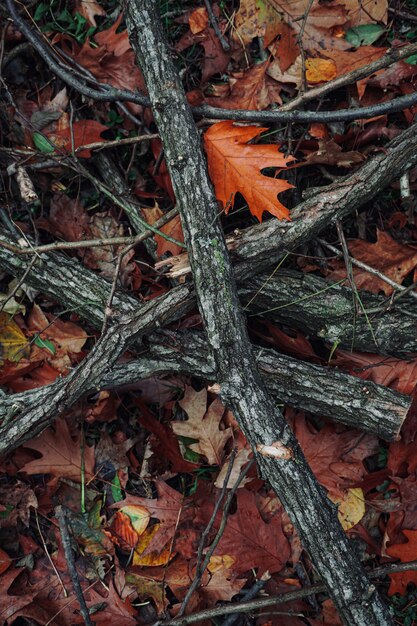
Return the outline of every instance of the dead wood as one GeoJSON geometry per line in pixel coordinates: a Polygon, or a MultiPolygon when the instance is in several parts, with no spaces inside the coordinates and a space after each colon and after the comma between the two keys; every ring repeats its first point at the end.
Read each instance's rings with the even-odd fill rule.
{"type": "MultiPolygon", "coordinates": [[[[262,377],[266,386],[275,397],[278,404],[291,406],[321,416],[327,416],[351,427],[370,432],[386,440],[396,439],[412,399],[387,388],[332,370],[279,355],[275,351],[254,347],[255,357],[262,377]]],[[[138,381],[157,375],[180,373],[201,378],[212,383],[217,382],[215,365],[207,349],[207,339],[204,333],[195,332],[177,333],[170,331],[160,331],[147,338],[146,345],[141,346],[141,356],[129,363],[114,366],[110,371],[99,371],[83,389],[78,388],[79,396],[98,389],[112,389],[133,385],[138,381]]],[[[9,420],[0,426],[0,455],[6,454],[38,434],[54,420],[55,399],[61,397],[65,379],[44,387],[20,393],[1,396],[0,419],[7,420],[8,416],[12,419],[12,426],[9,420]]]]}
{"type": "Polygon", "coordinates": [[[261,471],[282,500],[314,564],[326,585],[343,621],[347,624],[368,625],[392,624],[388,610],[368,578],[338,521],[335,508],[315,479],[293,434],[262,383],[248,338],[222,230],[217,217],[217,203],[208,177],[199,137],[178,75],[173,64],[154,2],[150,0],[133,0],[124,4],[129,35],[146,83],[155,118],[161,137],[182,223],[195,285],[197,300],[215,363],[222,397],[232,409],[254,451],[261,471]]]}

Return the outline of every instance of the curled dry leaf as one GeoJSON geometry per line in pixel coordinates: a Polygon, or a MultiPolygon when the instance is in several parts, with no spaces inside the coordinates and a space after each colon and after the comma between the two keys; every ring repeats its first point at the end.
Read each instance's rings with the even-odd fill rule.
{"type": "Polygon", "coordinates": [[[86,19],[89,24],[95,27],[97,26],[95,16],[99,15],[101,16],[106,15],[106,11],[100,5],[96,0],[77,0],[75,8],[75,12],[79,13],[81,15],[86,19]]]}

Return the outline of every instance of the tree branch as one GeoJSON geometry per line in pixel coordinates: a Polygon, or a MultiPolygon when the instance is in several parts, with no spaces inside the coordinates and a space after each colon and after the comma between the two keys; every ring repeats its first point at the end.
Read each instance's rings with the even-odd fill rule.
{"type": "Polygon", "coordinates": [[[248,339],[222,231],[217,218],[217,202],[208,177],[199,137],[178,76],[171,59],[153,0],[132,0],[124,4],[129,35],[148,89],[154,115],[161,137],[182,223],[193,274],[198,303],[216,365],[222,396],[233,411],[254,451],[261,470],[281,499],[345,623],[365,626],[392,624],[391,618],[374,585],[370,584],[365,573],[337,519],[336,509],[314,477],[293,434],[261,381],[248,339]]]}

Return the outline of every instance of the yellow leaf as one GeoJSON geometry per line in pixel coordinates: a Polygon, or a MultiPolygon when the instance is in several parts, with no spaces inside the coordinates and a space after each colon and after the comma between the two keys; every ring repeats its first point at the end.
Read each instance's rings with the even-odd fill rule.
{"type": "Polygon", "coordinates": [[[149,510],[142,506],[138,505],[129,505],[121,508],[119,511],[123,513],[129,517],[131,524],[133,528],[139,536],[143,534],[147,527],[149,523],[150,518],[150,514],[149,510]]]}
{"type": "Polygon", "coordinates": [[[342,492],[336,496],[329,495],[330,499],[338,506],[338,517],[341,524],[345,531],[349,530],[355,526],[362,518],[365,513],[365,504],[363,492],[361,488],[353,488],[343,492],[342,492]]]}
{"type": "Polygon", "coordinates": [[[329,59],[313,58],[308,58],[306,61],[306,78],[309,83],[313,84],[330,81],[336,77],[337,73],[336,65],[334,61],[329,59]]]}
{"type": "Polygon", "coordinates": [[[175,552],[170,551],[171,543],[170,541],[160,552],[152,551],[145,555],[143,555],[147,547],[158,530],[161,524],[156,524],[145,531],[139,539],[134,552],[132,564],[135,565],[144,567],[161,566],[167,565],[171,559],[175,556],[175,552]]]}
{"type": "Polygon", "coordinates": [[[218,571],[223,569],[227,569],[231,570],[236,560],[233,556],[225,555],[219,556],[213,556],[211,557],[208,565],[208,569],[211,574],[213,574],[218,571]]]}
{"type": "Polygon", "coordinates": [[[30,346],[27,339],[20,329],[19,327],[7,313],[2,312],[0,315],[0,363],[2,363],[6,360],[17,362],[24,357],[28,357],[30,352],[30,346]]]}

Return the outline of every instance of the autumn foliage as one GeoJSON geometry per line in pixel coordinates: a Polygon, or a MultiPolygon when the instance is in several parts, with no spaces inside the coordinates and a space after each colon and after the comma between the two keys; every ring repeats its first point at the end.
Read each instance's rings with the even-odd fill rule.
{"type": "MultiPolygon", "coordinates": [[[[232,498],[224,529],[222,515],[225,497],[254,456],[232,413],[222,403],[217,386],[200,374],[188,375],[175,371],[130,383],[116,389],[96,389],[72,407],[63,406],[53,425],[2,459],[0,493],[0,615],[4,624],[45,624],[70,626],[82,622],[54,509],[59,503],[68,509],[75,565],[85,600],[96,624],[139,625],[177,614],[197,573],[200,541],[204,535],[203,557],[221,528],[221,537],[184,612],[188,614],[239,598],[263,577],[265,594],[299,590],[315,577],[293,524],[276,496],[252,464],[232,498]]],[[[23,37],[2,14],[6,95],[1,103],[2,171],[12,181],[4,193],[4,238],[10,221],[19,247],[94,241],[94,245],[50,252],[67,256],[140,303],[149,302],[176,287],[157,264],[169,258],[187,275],[188,263],[178,214],[133,246],[126,239],[148,224],[154,227],[176,203],[160,139],[146,137],[156,132],[151,109],[136,103],[89,99],[58,79],[46,65],[15,49],[23,37]],[[36,190],[34,201],[17,200],[21,191],[12,166],[27,168],[36,190]],[[112,154],[120,180],[98,163],[101,154],[112,154]],[[113,199],[129,200],[130,212],[113,199]]],[[[383,57],[391,46],[397,50],[416,38],[414,23],[415,2],[389,7],[385,1],[243,0],[212,3],[216,29],[204,3],[161,7],[162,17],[191,105],[208,105],[225,109],[275,110],[300,95],[383,57]]],[[[415,120],[413,106],[400,112],[347,122],[267,126],[243,122],[202,120],[202,142],[225,233],[239,239],[242,230],[275,220],[291,223],[291,210],[314,189],[352,172],[415,120]]],[[[391,444],[331,421],[331,415],[314,415],[288,407],[282,407],[317,479],[338,508],[339,521],[371,568],[396,561],[405,562],[417,559],[417,425],[413,405],[400,438],[391,444]]],[[[417,266],[417,223],[414,210],[417,169],[407,172],[407,194],[397,181],[365,205],[364,213],[347,217],[342,227],[346,241],[345,256],[332,253],[324,244],[338,244],[340,234],[331,223],[321,237],[282,259],[285,266],[352,289],[352,325],[364,314],[371,329],[374,315],[396,306],[398,297],[415,306],[417,266]],[[380,310],[364,311],[361,296],[365,292],[380,296],[380,310]]],[[[87,356],[100,337],[100,326],[60,299],[47,298],[23,271],[0,261],[2,283],[0,297],[0,385],[7,394],[41,389],[66,376],[87,356]]],[[[72,3],[36,3],[29,6],[36,27],[77,77],[96,87],[146,92],[122,18],[111,2],[78,0],[72,3]]],[[[416,353],[385,353],[376,339],[374,352],[326,343],[319,336],[304,336],[291,318],[279,326],[259,315],[247,317],[252,341],[329,370],[336,369],[414,397],[417,378],[416,353]]],[[[326,109],[338,110],[384,103],[415,90],[416,57],[397,61],[324,96],[326,109]]],[[[313,604],[307,597],[284,605],[288,615],[254,615],[251,623],[294,626],[340,623],[331,603],[320,596],[313,604]]],[[[380,585],[399,619],[414,620],[416,571],[392,574],[380,585]]],[[[180,333],[203,330],[199,313],[191,309],[169,328],[180,333]]],[[[127,364],[147,353],[147,342],[132,345],[120,362],[127,364]]],[[[107,328],[119,314],[101,292],[107,328]]],[[[323,103],[319,99],[302,104],[315,112],[323,103]]]]}

